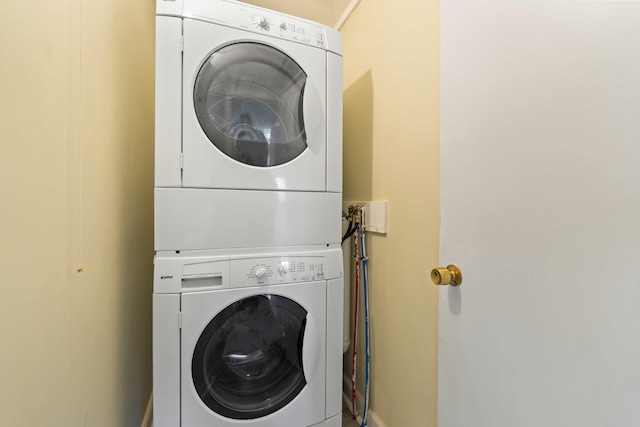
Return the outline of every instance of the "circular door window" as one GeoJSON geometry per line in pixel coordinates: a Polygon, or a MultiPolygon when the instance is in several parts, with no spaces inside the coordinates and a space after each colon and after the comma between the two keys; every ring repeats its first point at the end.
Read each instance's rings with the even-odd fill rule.
{"type": "Polygon", "coordinates": [[[302,363],[302,349],[307,311],[297,303],[285,297],[274,295],[259,295],[243,299],[232,304],[215,316],[203,331],[196,345],[192,360],[192,376],[195,388],[202,401],[214,412],[231,419],[254,419],[273,413],[285,406],[299,394],[306,384],[302,363]]]}
{"type": "Polygon", "coordinates": [[[272,47],[257,43],[236,43],[217,50],[203,64],[196,78],[194,90],[194,106],[199,124],[210,141],[226,155],[242,163],[259,167],[277,166],[293,160],[307,148],[303,117],[303,98],[307,75],[295,61],[282,52],[272,47]]]}

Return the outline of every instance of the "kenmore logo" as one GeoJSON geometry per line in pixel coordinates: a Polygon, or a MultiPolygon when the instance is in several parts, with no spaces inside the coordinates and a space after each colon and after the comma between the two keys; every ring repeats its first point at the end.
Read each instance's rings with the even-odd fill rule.
{"type": "Polygon", "coordinates": [[[174,277],[171,275],[167,275],[169,276],[162,276],[159,278],[164,279],[171,279],[174,277]]]}

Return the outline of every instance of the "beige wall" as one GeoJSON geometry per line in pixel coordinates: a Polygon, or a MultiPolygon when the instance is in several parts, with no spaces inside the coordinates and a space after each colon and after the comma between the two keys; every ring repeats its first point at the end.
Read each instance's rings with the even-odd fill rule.
{"type": "Polygon", "coordinates": [[[243,2],[269,9],[319,22],[332,27],[336,24],[343,14],[345,9],[353,0],[259,0],[242,0],[243,2]]]}
{"type": "Polygon", "coordinates": [[[0,426],[139,426],[151,391],[151,323],[153,151],[154,2],[109,1],[105,0],[5,2],[0,20],[0,256],[0,426]]]}
{"type": "MultiPolygon", "coordinates": [[[[387,236],[369,235],[372,358],[371,409],[386,427],[437,426],[437,346],[438,292],[429,280],[429,271],[438,262],[439,194],[439,2],[435,0],[363,0],[342,28],[344,46],[345,108],[344,124],[345,168],[344,200],[389,200],[389,232],[387,236]]],[[[364,326],[361,322],[360,331],[358,369],[358,389],[361,394],[364,389],[364,326]]],[[[349,355],[346,359],[346,372],[350,373],[351,365],[349,355]]]]}

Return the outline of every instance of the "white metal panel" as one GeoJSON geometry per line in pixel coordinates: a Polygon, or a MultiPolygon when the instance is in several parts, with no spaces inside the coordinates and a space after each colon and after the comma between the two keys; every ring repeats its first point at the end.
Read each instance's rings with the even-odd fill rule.
{"type": "Polygon", "coordinates": [[[153,410],[154,427],[175,427],[180,425],[180,331],[179,326],[180,294],[167,294],[163,295],[153,294],[153,397],[154,401],[153,410]]]}
{"type": "Polygon", "coordinates": [[[156,0],[156,15],[167,15],[180,16],[182,13],[183,4],[183,0],[156,0]]]}
{"type": "Polygon", "coordinates": [[[326,52],[320,49],[245,31],[189,19],[184,19],[184,40],[183,133],[184,140],[183,147],[184,162],[183,169],[183,186],[194,188],[222,188],[316,191],[326,191],[326,128],[320,125],[326,121],[326,52]],[[230,158],[215,147],[202,130],[196,116],[193,98],[194,82],[203,62],[218,48],[238,41],[257,41],[273,47],[283,52],[296,61],[308,76],[304,99],[317,99],[315,103],[305,102],[305,127],[308,123],[308,147],[301,155],[287,163],[272,167],[261,167],[249,166],[230,158]]]}
{"type": "Polygon", "coordinates": [[[339,243],[340,237],[341,193],[320,193],[230,190],[155,188],[155,250],[193,250],[308,245],[339,243]]]}
{"type": "Polygon", "coordinates": [[[344,281],[340,279],[335,279],[327,282],[327,327],[326,363],[327,367],[326,372],[326,413],[325,415],[327,419],[337,414],[341,413],[342,403],[343,351],[343,327],[344,281]]]}
{"type": "MultiPolygon", "coordinates": [[[[319,323],[313,314],[309,313],[306,318],[303,340],[302,357],[303,370],[305,379],[308,384],[312,384],[316,381],[320,381],[324,384],[326,372],[325,357],[326,341],[322,340],[321,336],[326,337],[326,322],[319,323]],[[322,376],[318,375],[319,370],[322,376]]],[[[326,319],[326,312],[323,318],[326,319]]],[[[318,405],[320,402],[316,402],[318,405]]]]}
{"type": "Polygon", "coordinates": [[[177,253],[174,251],[157,251],[157,255],[165,257],[178,256],[185,256],[185,254],[191,254],[196,257],[221,256],[235,258],[239,259],[254,256],[258,256],[276,254],[287,254],[310,253],[314,254],[318,252],[330,251],[339,249],[340,244],[333,244],[326,247],[314,245],[305,245],[283,248],[277,247],[273,248],[257,247],[237,249],[218,249],[212,250],[186,251],[177,253]]]}
{"type": "Polygon", "coordinates": [[[342,56],[343,54],[342,37],[340,32],[334,29],[327,28],[325,32],[327,49],[336,54],[342,56]]]}
{"type": "Polygon", "coordinates": [[[640,286],[640,214],[640,58],[640,3],[605,1],[497,1],[453,0],[442,2],[441,195],[441,264],[456,263],[462,270],[463,284],[440,290],[439,400],[438,419],[441,427],[535,426],[564,427],[640,426],[640,286]]]}
{"type": "Polygon", "coordinates": [[[229,288],[229,256],[201,256],[197,254],[193,254],[187,258],[174,256],[170,257],[156,255],[154,259],[154,293],[179,293],[183,291],[182,286],[182,282],[185,277],[192,277],[198,273],[204,276],[217,275],[221,275],[221,288],[229,288]]]}
{"type": "Polygon", "coordinates": [[[333,248],[327,248],[327,251],[325,253],[325,261],[326,271],[325,275],[327,280],[332,279],[340,278],[342,279],[344,275],[344,266],[343,262],[342,249],[338,244],[333,248]]]}
{"type": "MultiPolygon", "coordinates": [[[[343,343],[342,352],[346,353],[350,347],[351,341],[351,337],[350,333],[351,329],[351,317],[350,313],[351,295],[351,265],[353,261],[353,246],[352,239],[348,238],[342,245],[344,273],[343,282],[343,302],[344,306],[343,311],[343,343]]],[[[343,217],[342,224],[342,233],[345,234],[348,228],[348,222],[343,217]]]]}
{"type": "Polygon", "coordinates": [[[181,175],[180,164],[182,129],[181,105],[182,93],[182,54],[181,50],[182,20],[178,18],[160,16],[156,17],[156,63],[155,106],[155,187],[181,187],[181,175]]]}
{"type": "Polygon", "coordinates": [[[312,425],[311,427],[342,427],[342,415],[341,414],[337,415],[320,423],[312,425]]]}
{"type": "Polygon", "coordinates": [[[332,53],[327,53],[327,191],[338,192],[342,192],[343,170],[343,61],[342,57],[332,53]]]}
{"type": "MultiPolygon", "coordinates": [[[[252,295],[261,295],[266,293],[285,296],[301,305],[313,318],[317,325],[326,325],[326,281],[300,284],[277,285],[249,288],[242,288],[187,294],[182,296],[182,340],[181,344],[182,364],[181,368],[182,382],[182,424],[188,426],[215,425],[232,425],[241,424],[236,420],[230,420],[214,413],[202,404],[191,379],[191,362],[196,343],[205,327],[215,315],[234,302],[252,295]]],[[[291,403],[278,411],[253,422],[256,427],[280,427],[292,424],[295,419],[295,425],[306,426],[322,422],[325,418],[324,404],[325,394],[325,365],[320,362],[314,377],[291,403]]],[[[326,331],[319,327],[320,345],[316,344],[319,357],[323,357],[326,344],[326,331]]],[[[245,420],[242,424],[248,424],[245,420]]]]}

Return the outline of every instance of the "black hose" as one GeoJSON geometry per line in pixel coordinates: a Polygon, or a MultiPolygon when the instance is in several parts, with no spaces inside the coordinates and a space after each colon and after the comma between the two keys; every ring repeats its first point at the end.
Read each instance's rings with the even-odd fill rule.
{"type": "Polygon", "coordinates": [[[341,243],[343,243],[356,232],[359,228],[359,223],[354,223],[350,221],[349,227],[348,227],[347,231],[343,237],[341,243]],[[353,227],[352,229],[352,225],[356,225],[353,227]]]}

